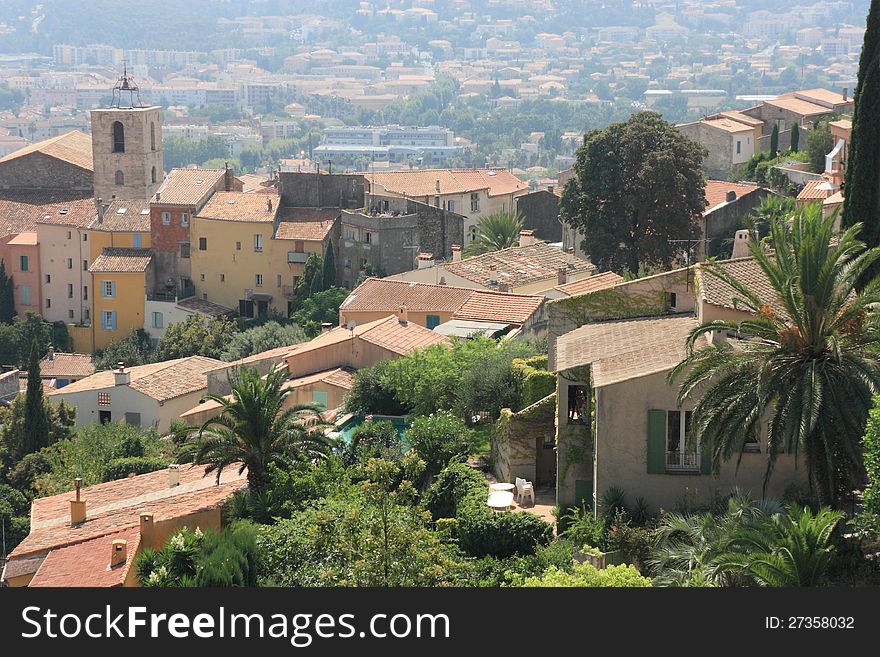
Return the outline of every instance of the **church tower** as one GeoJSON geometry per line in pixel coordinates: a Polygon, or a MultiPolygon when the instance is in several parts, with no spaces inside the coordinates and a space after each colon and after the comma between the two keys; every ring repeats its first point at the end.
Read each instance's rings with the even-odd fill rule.
{"type": "Polygon", "coordinates": [[[113,102],[110,108],[91,110],[91,123],[95,197],[108,202],[114,197],[121,199],[150,199],[163,180],[162,120],[164,111],[158,106],[146,107],[141,103],[137,86],[125,70],[113,90],[113,102]]]}

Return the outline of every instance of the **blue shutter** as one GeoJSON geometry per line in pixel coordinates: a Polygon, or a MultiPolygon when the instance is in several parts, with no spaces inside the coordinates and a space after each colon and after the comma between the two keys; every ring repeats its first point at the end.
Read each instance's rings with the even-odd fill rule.
{"type": "Polygon", "coordinates": [[[432,329],[440,324],[440,317],[436,315],[427,315],[426,320],[426,326],[428,329],[432,329]]]}
{"type": "Polygon", "coordinates": [[[321,406],[326,409],[328,404],[328,393],[321,391],[313,391],[313,402],[321,406]]]}
{"type": "Polygon", "coordinates": [[[117,326],[117,323],[116,312],[112,310],[111,317],[112,326],[111,324],[111,330],[116,330],[117,326]]]}
{"type": "Polygon", "coordinates": [[[111,298],[115,298],[115,282],[111,280],[110,284],[111,288],[110,295],[111,298]]]}
{"type": "Polygon", "coordinates": [[[137,233],[133,235],[133,247],[136,248],[141,248],[141,235],[137,233]]]}

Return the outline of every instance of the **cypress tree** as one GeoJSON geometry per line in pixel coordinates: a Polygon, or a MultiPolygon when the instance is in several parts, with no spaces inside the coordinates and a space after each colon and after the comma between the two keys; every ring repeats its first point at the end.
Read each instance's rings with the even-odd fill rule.
{"type": "Polygon", "coordinates": [[[791,152],[798,152],[799,148],[799,126],[796,122],[792,127],[791,132],[791,152]]]}
{"type": "Polygon", "coordinates": [[[5,261],[0,260],[0,322],[5,323],[10,323],[15,315],[14,302],[14,285],[11,277],[7,275],[5,267],[5,261]]]}
{"type": "Polygon", "coordinates": [[[771,132],[770,143],[770,152],[771,158],[775,158],[778,152],[779,132],[778,124],[774,124],[771,132]]]}
{"type": "Polygon", "coordinates": [[[323,289],[325,290],[335,286],[336,284],[336,275],[335,256],[333,248],[332,239],[329,239],[327,245],[324,255],[323,262],[323,289]]]}
{"type": "Polygon", "coordinates": [[[38,344],[36,338],[32,341],[28,364],[27,388],[25,402],[25,415],[24,434],[22,438],[22,455],[26,455],[37,451],[49,444],[49,427],[47,413],[45,405],[39,363],[40,359],[38,344]]]}
{"type": "MultiPolygon", "coordinates": [[[[845,201],[842,222],[843,226],[848,227],[860,222],[865,226],[860,237],[870,247],[880,246],[880,153],[880,0],[872,0],[868,16],[863,48],[861,54],[857,84],[854,96],[855,105],[852,123],[852,132],[848,146],[848,158],[844,190],[845,201]]],[[[864,281],[877,274],[880,267],[875,266],[864,281]]]]}

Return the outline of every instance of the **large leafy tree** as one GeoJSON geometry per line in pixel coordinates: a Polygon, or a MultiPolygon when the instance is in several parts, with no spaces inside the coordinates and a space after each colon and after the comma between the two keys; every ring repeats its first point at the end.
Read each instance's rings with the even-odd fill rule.
{"type": "Polygon", "coordinates": [[[285,368],[273,368],[264,379],[253,369],[243,368],[235,381],[231,381],[232,393],[227,397],[208,395],[209,399],[220,404],[220,414],[192,431],[188,440],[181,448],[180,461],[207,465],[206,472],[216,471],[218,480],[223,469],[235,465],[243,472],[246,467],[249,489],[255,493],[262,493],[268,485],[267,468],[272,463],[290,466],[296,462],[324,459],[330,452],[333,443],[321,431],[322,422],[317,408],[311,405],[292,405],[285,409],[285,401],[292,389],[283,387],[287,377],[285,368]]]}
{"type": "Polygon", "coordinates": [[[860,441],[873,396],[880,388],[880,313],[880,280],[873,280],[859,292],[855,284],[880,256],[880,249],[868,249],[857,239],[859,225],[840,232],[834,230],[834,217],[823,218],[820,203],[798,209],[792,222],[775,221],[769,235],[773,256],[752,243],[751,254],[767,281],[770,293],[762,296],[715,263],[705,263],[705,275],[719,278],[733,288],[737,305],[753,317],[741,322],[717,320],[701,324],[689,336],[687,357],[670,373],[670,381],[683,377],[677,400],[696,400],[692,424],[704,449],[712,452],[713,468],[743,452],[748,441],[759,433],[762,420],[769,419],[769,429],[765,488],[779,453],[805,454],[812,489],[822,504],[835,503],[841,491],[864,479],[860,441]],[[740,335],[745,339],[724,341],[697,348],[701,337],[711,332],[740,335]]]}
{"type": "Polygon", "coordinates": [[[704,181],[701,169],[703,149],[653,112],[639,112],[623,123],[612,124],[604,130],[588,132],[577,154],[574,176],[565,186],[561,202],[562,215],[566,222],[584,235],[583,249],[599,268],[636,273],[643,265],[669,268],[685,249],[684,241],[699,237],[699,221],[705,208],[704,181]]]}
{"type": "Polygon", "coordinates": [[[864,239],[869,246],[880,246],[880,0],[872,0],[860,60],[857,85],[854,96],[855,105],[851,138],[848,145],[848,160],[845,184],[845,201],[842,222],[844,226],[851,226],[860,222],[865,226],[864,239]]]}
{"type": "Polygon", "coordinates": [[[487,215],[480,216],[477,221],[477,238],[465,248],[465,255],[472,256],[512,247],[518,245],[520,234],[523,224],[523,217],[518,213],[500,211],[487,215]]]}
{"type": "Polygon", "coordinates": [[[197,355],[213,358],[220,358],[237,332],[235,324],[228,318],[224,316],[216,317],[206,321],[202,316],[192,315],[187,321],[174,323],[168,326],[157,347],[157,360],[166,360],[197,355]]]}

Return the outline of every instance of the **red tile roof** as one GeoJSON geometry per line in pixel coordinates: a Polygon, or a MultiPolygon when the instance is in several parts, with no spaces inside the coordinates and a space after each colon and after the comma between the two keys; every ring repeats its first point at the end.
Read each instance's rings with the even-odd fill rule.
{"type": "Polygon", "coordinates": [[[13,194],[3,193],[0,199],[0,237],[10,234],[35,231],[37,224],[48,224],[63,225],[84,228],[94,219],[96,212],[94,202],[90,199],[61,200],[51,201],[52,195],[34,194],[13,194]]]}
{"type": "Polygon", "coordinates": [[[224,177],[225,169],[177,168],[173,168],[168,174],[150,201],[159,205],[184,205],[199,208],[202,204],[224,177]]]}
{"type": "Polygon", "coordinates": [[[149,233],[151,229],[150,214],[150,202],[143,200],[113,200],[108,205],[100,222],[96,216],[89,226],[89,230],[109,232],[142,232],[149,233]]]}
{"type": "Polygon", "coordinates": [[[280,212],[281,218],[276,230],[275,239],[318,241],[323,241],[332,228],[339,213],[339,209],[291,208],[285,208],[280,212]]]}
{"type": "Polygon", "coordinates": [[[92,150],[92,142],[90,136],[82,132],[74,130],[27,146],[0,158],[0,164],[34,153],[39,153],[68,163],[86,170],[93,171],[92,150]]]}
{"type": "Polygon", "coordinates": [[[728,191],[732,191],[736,193],[737,199],[760,190],[764,188],[757,185],[751,184],[709,179],[705,184],[705,195],[707,203],[705,210],[707,212],[726,202],[726,196],[728,191]]]}
{"type": "Polygon", "coordinates": [[[30,587],[107,587],[122,586],[133,565],[141,540],[139,526],[134,526],[123,530],[69,546],[51,550],[28,585],[30,587]],[[112,568],[110,566],[111,553],[114,540],[126,540],[126,562],[112,568]]]}
{"type": "Polygon", "coordinates": [[[604,272],[576,281],[556,286],[556,289],[568,296],[573,296],[592,292],[611,287],[624,281],[623,277],[613,272],[604,272]]]}
{"type": "Polygon", "coordinates": [[[227,221],[256,222],[274,222],[279,209],[279,197],[275,195],[256,195],[249,192],[215,192],[198,213],[198,218],[227,221]]]}
{"type": "Polygon", "coordinates": [[[40,371],[42,377],[64,378],[77,377],[84,377],[92,375],[95,371],[93,356],[85,354],[55,352],[51,360],[48,355],[42,358],[40,362],[40,371]]]}
{"type": "Polygon", "coordinates": [[[142,273],[146,271],[150,264],[153,254],[152,249],[142,249],[115,247],[111,248],[104,248],[101,254],[93,261],[88,270],[91,273],[142,273]]]}
{"type": "Polygon", "coordinates": [[[456,194],[487,190],[491,197],[530,189],[527,185],[506,169],[431,169],[394,171],[371,173],[366,177],[369,182],[388,191],[413,197],[435,196],[438,180],[441,194],[456,194]]]}
{"type": "Polygon", "coordinates": [[[518,324],[523,324],[534,314],[544,301],[543,296],[523,295],[485,291],[474,291],[469,298],[452,316],[457,319],[468,319],[495,322],[518,324]]]}
{"type": "Polygon", "coordinates": [[[823,200],[829,197],[833,192],[833,190],[820,189],[819,186],[828,181],[823,179],[821,180],[811,180],[807,181],[804,187],[797,196],[797,201],[804,201],[823,200]]]}

